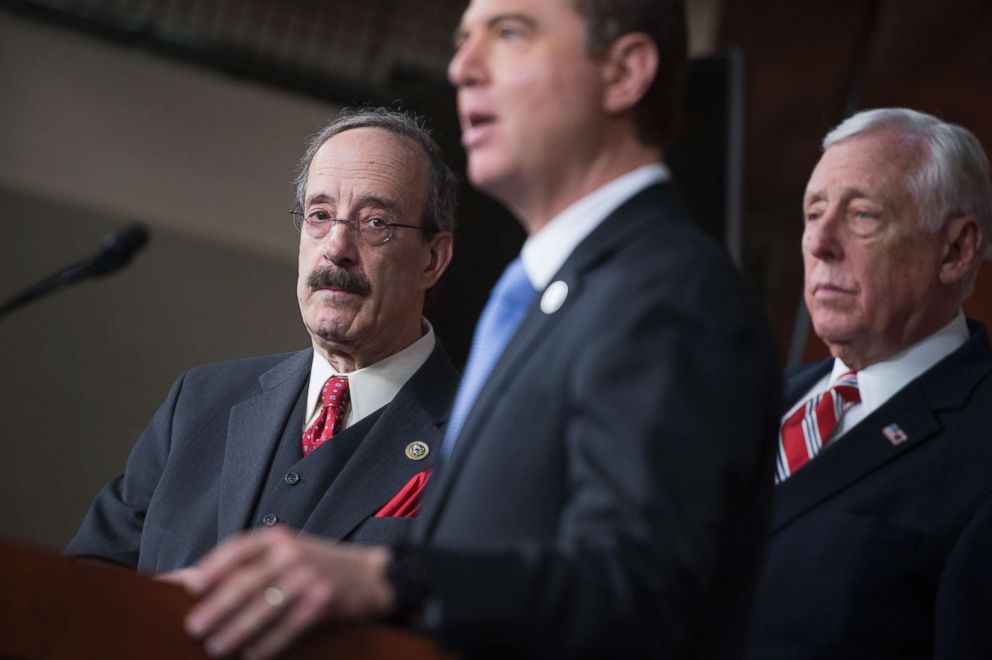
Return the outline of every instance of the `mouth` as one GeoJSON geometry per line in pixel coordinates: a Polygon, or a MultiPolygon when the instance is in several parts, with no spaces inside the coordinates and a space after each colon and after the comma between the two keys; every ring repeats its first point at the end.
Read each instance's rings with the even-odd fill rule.
{"type": "Polygon", "coordinates": [[[830,283],[817,283],[812,288],[812,294],[813,298],[832,297],[842,295],[851,295],[855,293],[853,290],[837,285],[830,283]]]}
{"type": "Polygon", "coordinates": [[[496,124],[496,118],[494,114],[488,112],[476,110],[472,110],[463,114],[462,125],[462,146],[467,149],[473,148],[483,141],[488,134],[496,124]]]}

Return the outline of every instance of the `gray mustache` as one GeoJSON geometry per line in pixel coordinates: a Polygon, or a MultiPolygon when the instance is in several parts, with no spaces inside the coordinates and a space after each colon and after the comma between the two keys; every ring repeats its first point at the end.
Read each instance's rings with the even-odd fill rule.
{"type": "Polygon", "coordinates": [[[328,267],[314,269],[308,277],[307,283],[311,289],[328,288],[338,289],[361,296],[367,296],[371,291],[371,287],[367,278],[361,272],[355,272],[328,267]]]}

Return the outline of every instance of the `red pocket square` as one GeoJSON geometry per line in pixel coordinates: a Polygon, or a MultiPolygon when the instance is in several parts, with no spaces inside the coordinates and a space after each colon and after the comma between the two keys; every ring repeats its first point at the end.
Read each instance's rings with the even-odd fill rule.
{"type": "Polygon", "coordinates": [[[415,517],[419,509],[421,501],[421,494],[431,474],[431,470],[427,469],[417,473],[376,513],[374,517],[397,517],[410,518],[415,517]]]}

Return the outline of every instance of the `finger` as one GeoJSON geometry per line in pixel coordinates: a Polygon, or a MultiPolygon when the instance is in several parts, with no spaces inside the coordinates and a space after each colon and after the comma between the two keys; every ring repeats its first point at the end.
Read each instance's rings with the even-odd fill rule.
{"type": "Polygon", "coordinates": [[[311,584],[307,591],[294,599],[293,604],[276,623],[263,630],[256,640],[247,647],[244,656],[250,660],[265,660],[276,656],[287,649],[311,629],[325,620],[329,606],[333,598],[332,590],[324,584],[311,584]]]}
{"type": "Polygon", "coordinates": [[[250,658],[267,658],[277,655],[289,647],[311,628],[327,619],[330,608],[337,592],[337,587],[326,573],[320,574],[311,562],[297,564],[281,576],[280,586],[292,604],[281,619],[262,633],[246,650],[246,656],[250,658]]]}
{"type": "Polygon", "coordinates": [[[223,578],[189,613],[186,618],[186,630],[192,636],[198,638],[213,635],[221,624],[257,599],[264,589],[275,581],[276,572],[271,561],[267,561],[264,555],[259,555],[253,562],[239,565],[239,570],[225,573],[223,578]]]}
{"type": "Polygon", "coordinates": [[[187,587],[190,582],[196,579],[193,575],[199,570],[193,566],[186,568],[159,574],[154,576],[155,580],[180,586],[187,587]]]}
{"type": "Polygon", "coordinates": [[[285,608],[291,605],[288,601],[280,605],[274,605],[267,599],[257,594],[250,600],[205,640],[205,648],[210,655],[225,655],[239,649],[251,640],[257,637],[265,630],[276,625],[277,619],[286,613],[285,608]]]}
{"type": "Polygon", "coordinates": [[[197,572],[189,577],[188,586],[196,596],[201,596],[215,586],[227,575],[242,565],[251,563],[266,552],[271,542],[279,540],[287,531],[272,529],[259,532],[250,532],[230,538],[219,545],[196,564],[197,572]]]}

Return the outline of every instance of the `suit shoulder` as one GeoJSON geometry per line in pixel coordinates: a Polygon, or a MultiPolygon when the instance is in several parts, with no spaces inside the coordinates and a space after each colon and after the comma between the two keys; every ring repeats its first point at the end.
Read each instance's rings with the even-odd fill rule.
{"type": "Polygon", "coordinates": [[[312,354],[312,349],[262,356],[248,357],[225,361],[200,365],[189,369],[181,378],[188,384],[210,384],[220,382],[229,383],[241,381],[255,383],[258,378],[290,360],[309,366],[312,354]]]}

